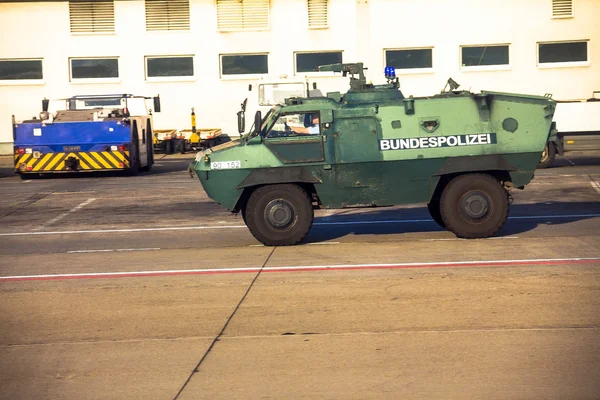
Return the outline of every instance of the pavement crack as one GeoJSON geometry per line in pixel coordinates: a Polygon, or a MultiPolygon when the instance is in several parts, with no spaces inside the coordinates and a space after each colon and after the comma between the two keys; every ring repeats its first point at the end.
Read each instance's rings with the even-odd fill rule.
{"type": "Polygon", "coordinates": [[[199,372],[200,367],[211,351],[216,343],[218,342],[233,318],[248,295],[258,278],[272,256],[277,247],[273,247],[273,248],[251,282],[246,291],[242,297],[218,334],[214,339],[200,360],[190,374],[178,392],[172,400],[177,400],[183,391],[191,380],[194,375],[199,372]]]}
{"type": "Polygon", "coordinates": [[[0,216],[0,219],[16,213],[17,212],[30,205],[46,197],[52,193],[36,193],[30,197],[26,200],[23,201],[21,206],[18,206],[13,210],[0,216]]]}

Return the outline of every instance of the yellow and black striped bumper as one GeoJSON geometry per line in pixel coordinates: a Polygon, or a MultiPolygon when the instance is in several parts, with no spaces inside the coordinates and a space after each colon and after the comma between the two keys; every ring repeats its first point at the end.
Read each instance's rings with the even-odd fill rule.
{"type": "Polygon", "coordinates": [[[73,171],[75,170],[69,166],[77,165],[77,171],[93,171],[125,169],[129,167],[129,151],[123,151],[82,152],[72,152],[50,153],[43,154],[34,151],[32,154],[15,154],[15,170],[18,172],[50,172],[73,171]],[[75,163],[73,159],[77,160],[75,163]]]}

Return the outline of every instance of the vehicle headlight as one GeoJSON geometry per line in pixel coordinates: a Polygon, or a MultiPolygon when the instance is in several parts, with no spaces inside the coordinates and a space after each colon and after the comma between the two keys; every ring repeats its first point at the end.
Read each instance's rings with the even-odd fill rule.
{"type": "Polygon", "coordinates": [[[206,156],[212,153],[212,150],[210,149],[206,149],[201,151],[200,151],[196,154],[195,161],[198,162],[203,161],[205,156],[206,156]]]}

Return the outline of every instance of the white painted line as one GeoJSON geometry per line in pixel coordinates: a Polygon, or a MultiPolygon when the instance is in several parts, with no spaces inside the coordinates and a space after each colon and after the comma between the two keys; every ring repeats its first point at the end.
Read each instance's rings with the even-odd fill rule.
{"type": "Polygon", "coordinates": [[[160,250],[160,248],[132,248],[130,249],[113,249],[91,250],[79,250],[67,251],[67,253],[90,253],[109,252],[114,252],[135,251],[145,251],[160,250]]]}
{"type": "MultiPolygon", "coordinates": [[[[247,229],[246,225],[228,225],[224,226],[199,226],[150,228],[132,228],[116,229],[94,230],[62,231],[26,232],[0,233],[0,237],[6,236],[53,235],[76,234],[88,233],[92,234],[115,233],[141,232],[162,231],[200,230],[225,229],[247,229]]],[[[368,225],[387,224],[410,223],[419,223],[423,222],[430,223],[434,223],[433,219],[416,219],[412,220],[385,220],[363,221],[327,222],[317,222],[312,225],[319,226],[346,225],[368,225]]],[[[589,218],[600,217],[600,214],[576,214],[572,215],[552,215],[530,216],[518,216],[508,217],[509,220],[532,219],[549,219],[572,218],[589,218]]]]}
{"type": "Polygon", "coordinates": [[[153,276],[165,276],[199,274],[211,275],[216,274],[251,273],[262,272],[301,272],[334,270],[394,269],[429,268],[445,267],[449,268],[458,267],[481,266],[543,265],[564,264],[581,264],[585,263],[600,264],[600,258],[559,258],[557,259],[535,259],[513,260],[487,260],[440,262],[389,263],[385,264],[358,264],[334,265],[290,266],[268,267],[260,268],[256,267],[173,270],[158,270],[110,272],[35,275],[13,276],[0,276],[0,281],[37,280],[74,279],[91,278],[107,278],[153,276]]]}
{"type": "Polygon", "coordinates": [[[91,198],[78,205],[67,212],[60,215],[59,216],[48,221],[42,225],[32,229],[34,231],[36,231],[42,229],[47,226],[59,221],[65,217],[69,214],[74,212],[82,208],[87,205],[96,200],[95,198],[91,198]]]}
{"type": "Polygon", "coordinates": [[[581,218],[596,217],[600,217],[600,214],[576,214],[572,215],[553,215],[531,216],[515,216],[507,218],[510,220],[513,219],[517,220],[518,219],[546,219],[569,218],[581,218]]]}
{"type": "Polygon", "coordinates": [[[590,184],[599,194],[600,192],[600,183],[593,181],[591,181],[590,184]]]}
{"type": "Polygon", "coordinates": [[[55,195],[61,195],[74,194],[91,193],[96,193],[96,191],[94,190],[90,191],[86,191],[62,192],[53,192],[50,194],[55,195]]]}
{"type": "MultiPolygon", "coordinates": [[[[435,241],[467,241],[472,240],[474,239],[454,238],[441,238],[437,239],[423,239],[419,241],[423,241],[430,242],[435,241]]],[[[484,238],[484,240],[496,240],[513,239],[517,239],[520,237],[516,236],[507,236],[505,237],[492,237],[484,238]]]]}

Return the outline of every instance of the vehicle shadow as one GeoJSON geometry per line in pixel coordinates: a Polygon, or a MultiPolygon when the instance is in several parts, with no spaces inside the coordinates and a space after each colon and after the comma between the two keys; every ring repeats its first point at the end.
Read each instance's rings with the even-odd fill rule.
{"type": "MultiPolygon", "coordinates": [[[[304,244],[320,242],[337,239],[349,235],[376,235],[429,232],[449,232],[440,226],[431,218],[426,206],[407,209],[383,209],[375,211],[367,211],[321,217],[315,217],[312,229],[303,241],[304,244]]],[[[509,236],[530,231],[541,225],[559,225],[592,218],[600,216],[600,202],[554,202],[549,204],[544,203],[532,204],[515,204],[511,205],[509,217],[505,225],[494,237],[509,236]]]]}

